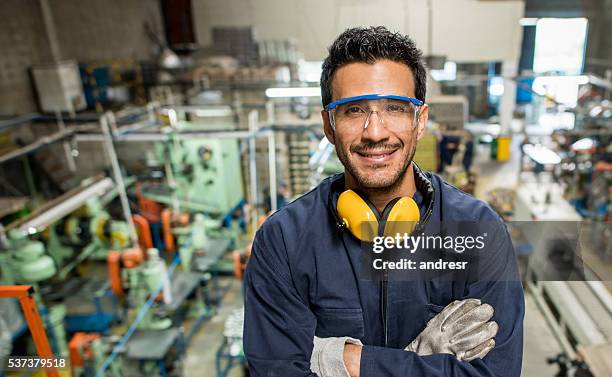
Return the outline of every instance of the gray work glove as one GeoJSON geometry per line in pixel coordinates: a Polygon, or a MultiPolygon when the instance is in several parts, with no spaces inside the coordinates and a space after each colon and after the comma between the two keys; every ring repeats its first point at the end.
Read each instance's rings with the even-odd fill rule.
{"type": "Polygon", "coordinates": [[[454,354],[459,361],[471,361],[477,358],[482,358],[495,347],[494,338],[498,330],[497,322],[490,321],[495,311],[489,304],[483,304],[477,299],[467,299],[459,301],[454,301],[428,322],[426,327],[405,350],[414,352],[422,356],[440,353],[454,354]]]}
{"type": "Polygon", "coordinates": [[[347,343],[362,345],[360,340],[347,337],[336,337],[320,338],[315,336],[313,351],[311,356],[310,365],[311,371],[321,377],[350,377],[344,363],[343,355],[344,351],[344,345],[347,343]]]}

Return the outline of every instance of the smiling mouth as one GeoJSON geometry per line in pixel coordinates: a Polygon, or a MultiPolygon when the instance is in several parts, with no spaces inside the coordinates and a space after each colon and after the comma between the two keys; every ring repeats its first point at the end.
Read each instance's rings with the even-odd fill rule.
{"type": "Polygon", "coordinates": [[[369,162],[384,162],[388,161],[397,150],[373,151],[366,151],[354,152],[361,159],[365,160],[369,162]]]}

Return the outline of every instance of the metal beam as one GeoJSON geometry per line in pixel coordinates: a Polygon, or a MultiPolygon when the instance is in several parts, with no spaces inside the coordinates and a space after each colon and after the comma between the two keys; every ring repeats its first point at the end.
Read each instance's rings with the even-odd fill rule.
{"type": "Polygon", "coordinates": [[[10,224],[6,230],[15,228],[26,234],[40,231],[47,227],[58,220],[73,212],[84,204],[88,200],[93,197],[97,197],[103,195],[114,187],[113,181],[109,178],[104,178],[86,187],[69,191],[34,213],[24,220],[14,224],[10,224]]]}

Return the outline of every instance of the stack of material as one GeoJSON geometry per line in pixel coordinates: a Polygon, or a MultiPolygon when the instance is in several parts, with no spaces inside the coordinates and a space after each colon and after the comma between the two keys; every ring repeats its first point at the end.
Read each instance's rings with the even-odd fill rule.
{"type": "Polygon", "coordinates": [[[310,144],[307,134],[302,132],[291,132],[287,134],[288,153],[289,155],[289,170],[291,194],[294,195],[300,195],[308,191],[310,188],[309,178],[311,173],[311,169],[309,164],[310,154],[310,144]]]}
{"type": "Polygon", "coordinates": [[[260,63],[264,65],[291,64],[296,64],[299,58],[299,54],[297,44],[294,40],[265,40],[258,43],[259,51],[260,63]]]}
{"type": "Polygon", "coordinates": [[[247,65],[259,62],[258,47],[254,37],[254,32],[252,27],[213,27],[212,31],[213,49],[216,54],[221,55],[226,55],[234,57],[242,64],[247,65]]]}

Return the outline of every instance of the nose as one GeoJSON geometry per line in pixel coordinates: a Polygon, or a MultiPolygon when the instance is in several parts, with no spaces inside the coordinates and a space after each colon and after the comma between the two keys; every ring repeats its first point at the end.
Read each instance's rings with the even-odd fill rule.
{"type": "Polygon", "coordinates": [[[366,120],[362,132],[362,141],[366,141],[368,142],[375,143],[380,141],[389,139],[390,136],[388,131],[384,124],[384,120],[383,119],[378,111],[373,111],[366,120]]]}

